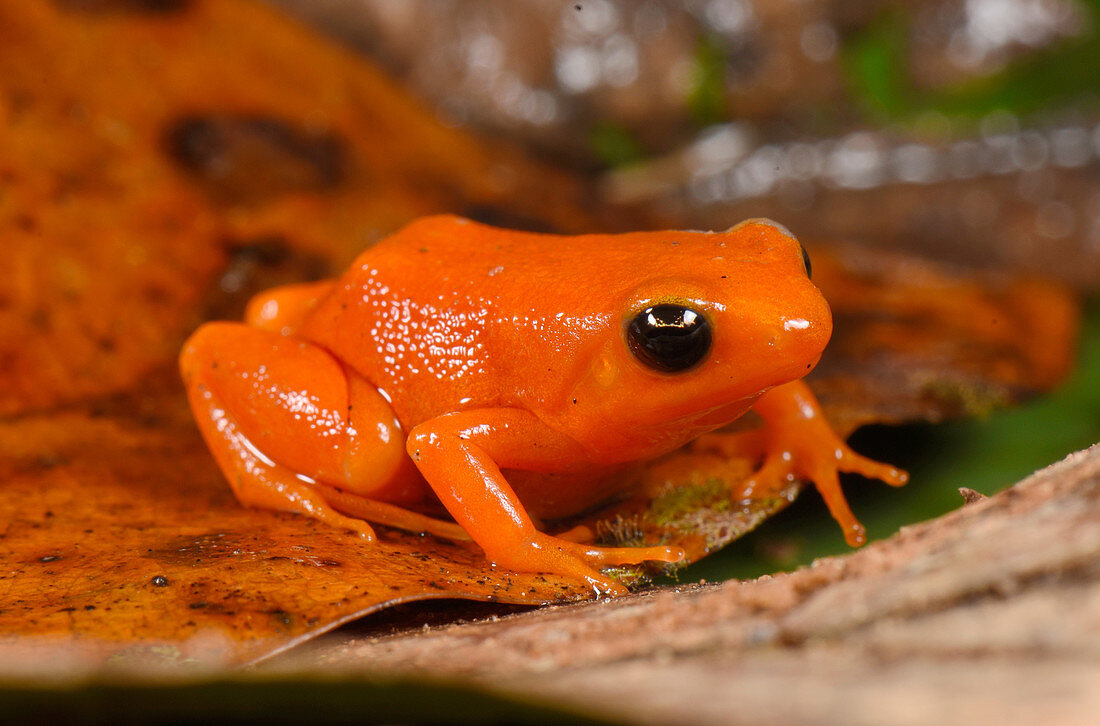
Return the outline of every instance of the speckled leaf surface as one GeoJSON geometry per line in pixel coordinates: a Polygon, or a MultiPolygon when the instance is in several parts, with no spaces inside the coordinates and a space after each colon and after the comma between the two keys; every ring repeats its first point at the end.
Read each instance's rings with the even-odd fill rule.
{"type": "Polygon", "coordinates": [[[25,418],[5,425],[0,439],[0,521],[5,523],[0,533],[0,642],[11,648],[36,636],[71,639],[73,647],[92,657],[215,661],[238,664],[277,651],[302,638],[382,606],[411,599],[454,597],[529,603],[586,596],[586,588],[574,583],[488,570],[477,547],[392,531],[383,532],[378,543],[363,543],[357,536],[300,516],[245,509],[237,503],[190,423],[179,394],[148,400],[158,411],[173,410],[175,418],[142,419],[77,413],[25,418]]]}

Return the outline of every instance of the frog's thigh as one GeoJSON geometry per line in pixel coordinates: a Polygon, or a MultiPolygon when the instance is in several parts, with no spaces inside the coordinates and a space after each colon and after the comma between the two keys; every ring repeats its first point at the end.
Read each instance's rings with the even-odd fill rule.
{"type": "Polygon", "coordinates": [[[259,465],[269,480],[282,470],[300,484],[298,474],[360,494],[400,502],[415,472],[404,451],[402,432],[389,406],[372,385],[353,372],[347,371],[327,352],[304,341],[234,323],[211,323],[200,328],[186,345],[181,361],[197,420],[228,478],[237,484],[237,495],[250,503],[269,507],[273,492],[264,477],[252,474],[259,465]],[[239,442],[226,435],[230,427],[239,442]]]}

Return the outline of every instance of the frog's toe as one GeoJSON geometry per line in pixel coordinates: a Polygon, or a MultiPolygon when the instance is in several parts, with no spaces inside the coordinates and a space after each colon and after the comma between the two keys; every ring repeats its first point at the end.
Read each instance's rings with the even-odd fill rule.
{"type": "Polygon", "coordinates": [[[896,487],[906,484],[910,477],[905,470],[864,457],[845,447],[847,450],[841,460],[839,466],[842,471],[856,473],[868,478],[877,479],[896,487]]]}
{"type": "Polygon", "coordinates": [[[672,563],[680,562],[685,556],[685,552],[681,547],[660,545],[648,547],[588,547],[579,549],[578,554],[587,559],[603,566],[612,566],[634,564],[641,564],[648,561],[672,563]]]}
{"type": "Polygon", "coordinates": [[[346,529],[356,533],[364,542],[371,542],[375,540],[376,536],[374,529],[365,521],[340,514],[326,505],[318,506],[314,504],[312,509],[305,512],[333,527],[346,529]]]}
{"type": "Polygon", "coordinates": [[[866,543],[866,530],[853,513],[841,488],[839,478],[837,465],[830,461],[816,461],[807,466],[807,474],[824,501],[830,513],[841,528],[846,541],[851,547],[858,547],[866,543]]]}
{"type": "Polygon", "coordinates": [[[568,543],[562,542],[552,548],[530,551],[524,556],[516,558],[514,553],[509,557],[489,557],[493,567],[509,569],[519,572],[544,572],[585,581],[594,590],[597,597],[621,595],[629,592],[625,585],[595,568],[589,559],[576,553],[568,543]]]}
{"type": "Polygon", "coordinates": [[[794,483],[797,478],[792,460],[789,455],[777,454],[767,456],[760,468],[756,470],[750,478],[746,480],[742,487],[741,497],[756,496],[765,496],[782,490],[794,483]]]}

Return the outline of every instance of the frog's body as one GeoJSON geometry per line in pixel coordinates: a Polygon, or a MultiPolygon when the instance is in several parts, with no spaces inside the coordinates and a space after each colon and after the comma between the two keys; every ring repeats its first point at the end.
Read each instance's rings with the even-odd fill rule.
{"type": "MultiPolygon", "coordinates": [[[[765,220],[748,222],[724,233],[659,232],[566,237],[499,230],[452,216],[417,221],[362,254],[345,275],[333,281],[277,289],[253,300],[246,325],[212,322],[195,333],[180,360],[200,427],[242,502],[298,511],[369,534],[369,526],[334,512],[327,485],[371,501],[411,507],[434,495],[495,563],[515,569],[578,575],[605,589],[619,589],[592,565],[679,559],[675,548],[596,548],[538,533],[530,518],[575,514],[616,494],[610,471],[666,453],[736,419],[754,405],[773,429],[826,433],[809,466],[775,469],[793,437],[781,436],[762,472],[777,476],[811,475],[826,492],[830,507],[854,535],[858,527],[835,484],[838,466],[900,482],[903,474],[853,455],[827,428],[808,389],[796,381],[815,365],[832,332],[828,307],[807,276],[800,245],[786,230],[765,220]],[[638,347],[652,343],[658,359],[683,349],[671,368],[638,347]],[[694,338],[659,337],[671,329],[685,331],[688,321],[694,338]]],[[[392,506],[370,518],[406,527],[392,506]]]]}

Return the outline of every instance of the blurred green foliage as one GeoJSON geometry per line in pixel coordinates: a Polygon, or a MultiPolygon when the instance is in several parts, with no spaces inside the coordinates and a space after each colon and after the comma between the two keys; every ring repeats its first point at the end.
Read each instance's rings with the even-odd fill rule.
{"type": "Polygon", "coordinates": [[[1096,30],[1100,21],[1100,0],[1082,0],[1081,8],[1090,15],[1085,21],[1088,33],[1023,56],[995,74],[964,83],[955,88],[933,92],[919,90],[910,83],[908,71],[908,13],[896,8],[885,13],[876,21],[847,40],[841,49],[841,58],[849,88],[858,105],[872,123],[905,121],[924,111],[936,111],[962,119],[976,119],[998,109],[1016,114],[1028,114],[1054,106],[1083,105],[1100,108],[1100,47],[1096,30]]]}
{"type": "MultiPolygon", "coordinates": [[[[697,41],[692,62],[689,89],[685,100],[691,118],[699,129],[729,120],[726,97],[726,68],[730,51],[720,38],[712,34],[703,34],[697,41]]],[[[628,128],[604,119],[594,124],[589,134],[589,148],[596,159],[609,168],[621,167],[645,159],[645,150],[628,128]]]]}
{"type": "Polygon", "coordinates": [[[604,164],[612,168],[627,165],[642,160],[645,154],[640,144],[626,127],[610,121],[600,121],[589,131],[589,146],[596,158],[604,164]]]}
{"type": "Polygon", "coordinates": [[[699,38],[695,50],[687,102],[693,120],[700,128],[729,120],[726,98],[726,70],[729,54],[729,50],[719,37],[711,34],[705,34],[699,38]]]}

